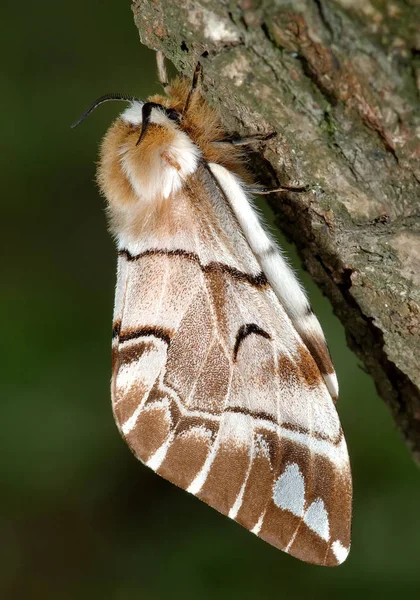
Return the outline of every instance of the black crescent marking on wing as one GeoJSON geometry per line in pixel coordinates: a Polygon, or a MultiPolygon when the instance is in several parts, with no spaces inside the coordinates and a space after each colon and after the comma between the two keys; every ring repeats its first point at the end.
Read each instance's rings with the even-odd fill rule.
{"type": "Polygon", "coordinates": [[[236,338],[234,349],[234,360],[236,361],[239,349],[241,344],[246,337],[252,334],[259,335],[267,339],[271,340],[271,336],[265,330],[261,329],[258,325],[254,323],[242,325],[239,329],[237,333],[236,338]]]}

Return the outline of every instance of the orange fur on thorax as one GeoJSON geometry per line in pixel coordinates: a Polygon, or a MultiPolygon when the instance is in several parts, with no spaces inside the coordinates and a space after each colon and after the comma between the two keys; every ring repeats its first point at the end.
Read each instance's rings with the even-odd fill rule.
{"type": "MultiPolygon", "coordinates": [[[[135,146],[140,134],[141,126],[132,125],[119,117],[109,129],[104,138],[101,147],[97,176],[98,185],[108,201],[111,227],[114,233],[129,228],[135,235],[140,235],[143,227],[174,217],[172,203],[177,201],[175,197],[163,199],[158,194],[152,203],[142,203],[122,166],[122,157],[124,154],[125,168],[129,165],[131,175],[145,184],[156,181],[153,167],[159,159],[170,167],[180,170],[175,154],[170,152],[171,143],[175,135],[174,129],[154,123],[150,123],[140,145],[135,146]]],[[[198,90],[193,95],[187,111],[178,126],[200,150],[205,161],[218,163],[248,182],[250,177],[245,165],[244,155],[241,149],[228,143],[219,145],[214,141],[224,139],[226,135],[216,110],[208,105],[198,90]]],[[[176,78],[168,89],[168,96],[155,95],[147,99],[147,102],[155,102],[167,108],[172,108],[182,113],[190,90],[190,82],[185,79],[176,78]]]]}
{"type": "MultiPolygon", "coordinates": [[[[196,92],[192,97],[187,113],[183,117],[180,127],[200,149],[204,158],[208,162],[214,162],[220,164],[229,170],[237,174],[246,181],[250,179],[250,175],[246,167],[243,150],[239,147],[228,144],[214,144],[214,140],[220,140],[227,137],[216,109],[207,103],[200,93],[196,92]]],[[[168,96],[156,95],[150,97],[149,101],[161,104],[167,108],[172,108],[181,112],[185,106],[192,82],[184,78],[176,78],[170,85],[168,89],[168,96]]]]}

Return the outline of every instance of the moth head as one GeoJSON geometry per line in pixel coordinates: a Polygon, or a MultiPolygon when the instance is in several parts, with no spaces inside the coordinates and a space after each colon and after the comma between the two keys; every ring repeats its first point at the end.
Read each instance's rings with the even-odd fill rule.
{"type": "Polygon", "coordinates": [[[242,157],[241,150],[230,145],[215,143],[225,137],[217,111],[208,104],[198,90],[186,79],[178,78],[165,87],[166,95],[155,95],[144,101],[128,96],[112,94],[99,98],[74,125],[80,124],[97,106],[108,100],[128,100],[129,105],[110,127],[102,142],[97,174],[99,186],[108,203],[112,229],[116,232],[129,228],[138,232],[143,222],[150,223],[149,217],[159,218],[160,212],[176,204],[177,194],[196,170],[202,158],[207,162],[215,162],[236,173],[247,180],[248,176],[242,157]]]}
{"type": "Polygon", "coordinates": [[[97,100],[73,126],[77,125],[85,118],[100,104],[108,100],[128,100],[130,104],[110,127],[102,142],[98,170],[98,179],[99,185],[109,204],[111,210],[137,205],[152,205],[173,196],[182,186],[187,177],[195,171],[201,153],[181,126],[182,112],[168,105],[167,99],[161,98],[162,102],[156,101],[144,101],[134,98],[116,94],[110,94],[97,100]]]}
{"type": "Polygon", "coordinates": [[[108,130],[102,142],[98,170],[98,181],[101,189],[109,203],[110,209],[141,204],[143,209],[157,205],[173,196],[180,190],[184,182],[196,169],[200,153],[197,147],[180,127],[181,116],[179,112],[156,102],[133,100],[127,108],[108,130]]]}

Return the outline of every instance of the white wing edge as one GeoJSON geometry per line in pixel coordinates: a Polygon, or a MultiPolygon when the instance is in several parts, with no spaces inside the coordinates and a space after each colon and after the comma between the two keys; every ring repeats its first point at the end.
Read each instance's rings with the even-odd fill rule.
{"type": "MultiPolygon", "coordinates": [[[[209,168],[221,187],[252,250],[275,293],[284,307],[295,328],[303,338],[314,337],[327,347],[324,334],[318,320],[312,311],[304,290],[274,240],[270,236],[263,226],[251,200],[244,190],[244,185],[240,179],[221,165],[214,163],[209,163],[209,168]]],[[[338,398],[338,381],[335,373],[322,374],[332,398],[338,398]]]]}

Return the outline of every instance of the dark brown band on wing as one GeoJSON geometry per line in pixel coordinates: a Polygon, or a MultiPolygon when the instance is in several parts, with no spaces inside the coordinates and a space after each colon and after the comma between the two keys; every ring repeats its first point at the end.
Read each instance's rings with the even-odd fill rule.
{"type": "Polygon", "coordinates": [[[268,421],[274,425],[278,425],[277,419],[270,414],[262,411],[253,411],[249,409],[243,407],[237,406],[229,406],[224,409],[225,413],[229,412],[230,413],[235,413],[250,416],[255,419],[268,421]]]}
{"type": "Polygon", "coordinates": [[[138,329],[132,330],[127,330],[122,333],[119,330],[119,342],[122,343],[131,340],[143,337],[151,336],[160,339],[169,346],[172,335],[171,331],[163,328],[155,327],[143,327],[138,329]]]}
{"type": "Polygon", "coordinates": [[[341,441],[343,437],[343,432],[341,428],[336,438],[334,439],[328,436],[288,422],[283,422],[279,424],[277,419],[271,414],[261,411],[253,411],[244,407],[238,406],[229,406],[224,409],[224,413],[236,413],[252,417],[253,419],[266,421],[274,425],[293,432],[309,436],[319,440],[331,442],[334,445],[338,445],[341,441]]]}
{"type": "Polygon", "coordinates": [[[176,432],[178,436],[185,432],[192,430],[196,428],[201,428],[207,430],[211,435],[212,442],[215,439],[220,426],[220,422],[208,419],[202,417],[190,416],[182,416],[182,417],[176,426],[176,432]]]}
{"type": "Polygon", "coordinates": [[[241,344],[244,339],[248,336],[252,334],[259,335],[267,339],[271,339],[271,336],[264,330],[260,328],[257,324],[253,323],[248,323],[250,324],[245,324],[240,327],[237,333],[235,342],[234,351],[234,359],[236,362],[237,355],[241,344]]]}
{"type": "Polygon", "coordinates": [[[282,428],[301,434],[307,435],[321,441],[327,441],[331,443],[336,446],[341,442],[344,436],[342,428],[340,428],[338,435],[334,438],[315,431],[310,430],[306,428],[300,427],[296,425],[291,423],[284,422],[280,424],[282,428]]]}
{"type": "Polygon", "coordinates": [[[197,254],[180,249],[175,249],[171,250],[165,249],[149,249],[135,255],[131,254],[127,249],[122,249],[118,251],[118,256],[123,256],[130,262],[136,261],[143,257],[148,256],[160,255],[172,257],[173,256],[175,257],[180,256],[184,257],[195,262],[200,262],[197,254]]]}
{"type": "Polygon", "coordinates": [[[133,362],[138,360],[146,353],[150,353],[157,349],[154,340],[150,339],[146,340],[143,339],[134,343],[127,344],[118,347],[118,359],[119,365],[128,365],[133,362]]]}
{"type": "Polygon", "coordinates": [[[263,271],[255,275],[252,275],[220,262],[212,262],[205,265],[199,265],[204,273],[211,272],[211,273],[220,272],[229,274],[232,278],[241,281],[247,281],[251,285],[258,288],[266,287],[268,285],[268,281],[263,271]]]}
{"type": "Polygon", "coordinates": [[[204,273],[215,273],[213,272],[227,273],[233,278],[240,281],[246,281],[251,285],[258,288],[268,286],[267,278],[263,272],[254,275],[244,272],[224,263],[214,261],[204,265],[200,261],[199,256],[195,253],[179,249],[170,250],[164,249],[149,249],[133,256],[128,250],[123,249],[118,252],[119,256],[123,256],[130,262],[135,261],[147,256],[156,256],[181,257],[196,263],[204,273]]]}
{"type": "Polygon", "coordinates": [[[335,372],[328,346],[325,340],[320,340],[313,336],[306,335],[304,332],[301,332],[301,336],[304,343],[310,354],[317,365],[320,372],[325,375],[331,374],[335,372]]]}

